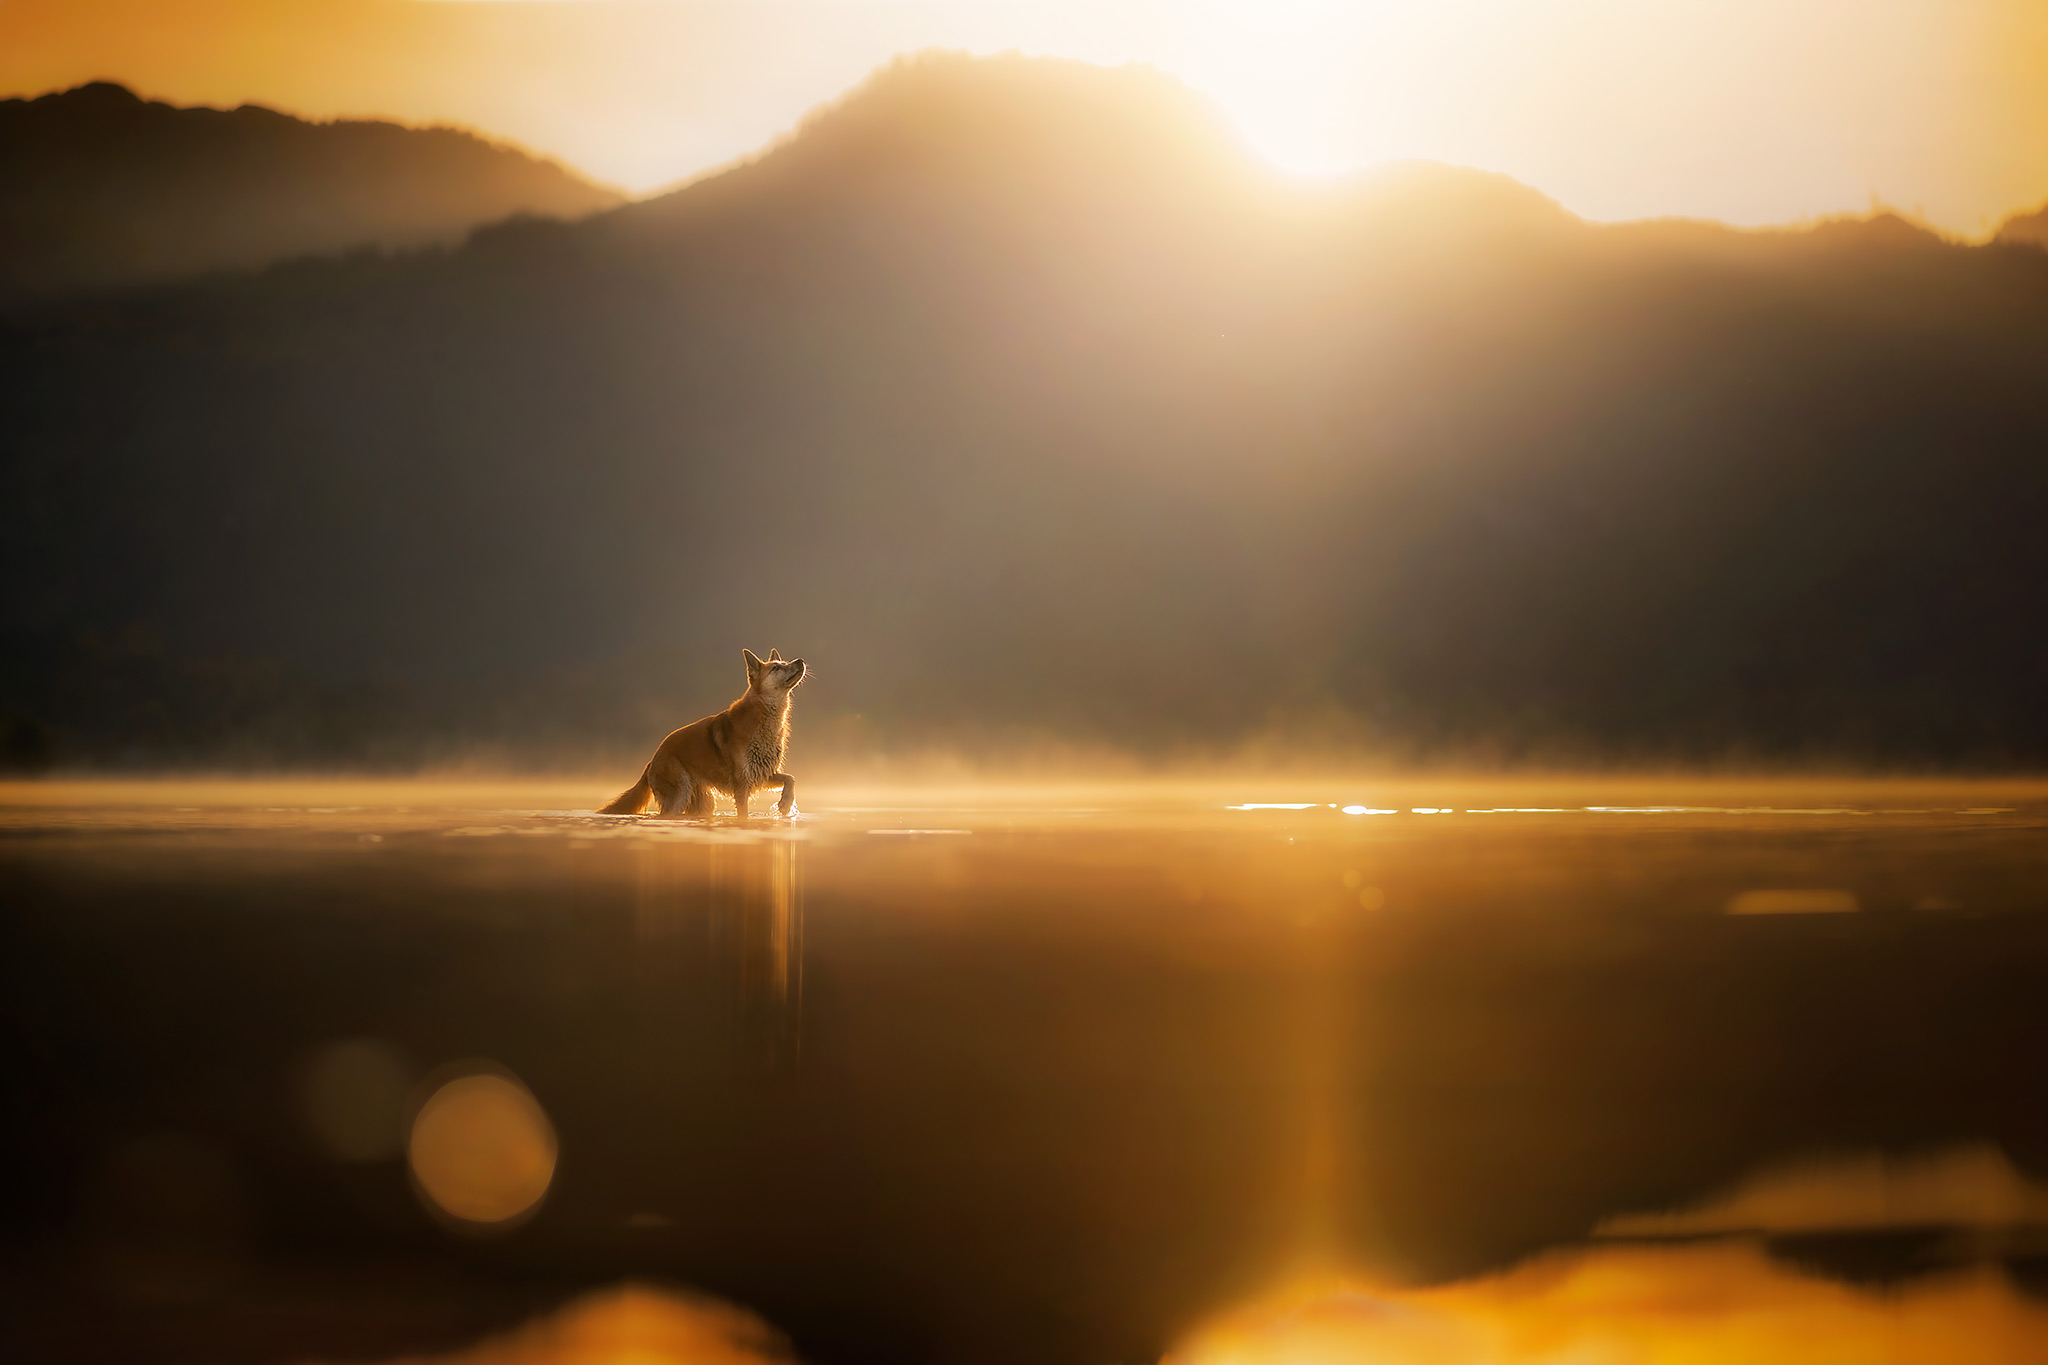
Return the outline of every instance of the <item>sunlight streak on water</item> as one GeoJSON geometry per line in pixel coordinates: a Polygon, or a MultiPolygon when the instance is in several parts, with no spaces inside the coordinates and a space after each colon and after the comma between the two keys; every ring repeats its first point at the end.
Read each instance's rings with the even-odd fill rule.
{"type": "Polygon", "coordinates": [[[1499,1276],[1432,1289],[1406,1290],[1335,1277],[1300,1283],[1199,1329],[1164,1365],[1560,1365],[1566,1362],[1624,1362],[1628,1365],[1864,1365],[1872,1361],[1996,1365],[2048,1358],[2048,1309],[2028,1299],[1995,1271],[1979,1269],[1889,1292],[1868,1292],[1780,1267],[1751,1242],[1663,1248],[1621,1248],[1554,1254],[1499,1276]]]}
{"type": "Polygon", "coordinates": [[[1593,1236],[1637,1242],[1556,1252],[1498,1275],[1430,1288],[1402,1288],[1339,1275],[1308,1276],[1200,1327],[1165,1365],[1546,1365],[1579,1360],[1651,1365],[1741,1362],[1745,1365],[1856,1365],[1875,1360],[1991,1365],[2048,1358],[2048,1308],[2031,1300],[1989,1265],[1958,1264],[1935,1276],[1881,1290],[1862,1290],[1778,1263],[1767,1255],[1761,1236],[1943,1229],[1961,1246],[1984,1248],[2048,1223],[2048,1187],[2020,1173],[1997,1147],[1982,1144],[1904,1157],[1874,1152],[1821,1156],[1765,1169],[1693,1206],[1667,1212],[1619,1215],[1601,1221],[1593,1236]]]}
{"type": "Polygon", "coordinates": [[[796,1359],[785,1338],[753,1314],[711,1298],[639,1285],[589,1295],[548,1316],[465,1350],[434,1356],[412,1356],[390,1361],[386,1365],[604,1365],[788,1365],[796,1359]]]}
{"type": "Polygon", "coordinates": [[[1799,915],[1856,913],[1861,908],[1858,898],[1852,890],[1832,889],[1762,889],[1742,892],[1730,899],[1725,908],[1727,914],[1737,916],[1799,915]]]}
{"type": "Polygon", "coordinates": [[[1983,1232],[2048,1226],[2048,1186],[2021,1173],[1997,1146],[1980,1144],[1901,1156],[1878,1152],[1817,1155],[1767,1167],[1692,1205],[1666,1211],[1613,1215],[1601,1221],[1593,1235],[1603,1238],[1644,1239],[1763,1234],[1818,1234],[1901,1229],[1967,1229],[1983,1232]]]}

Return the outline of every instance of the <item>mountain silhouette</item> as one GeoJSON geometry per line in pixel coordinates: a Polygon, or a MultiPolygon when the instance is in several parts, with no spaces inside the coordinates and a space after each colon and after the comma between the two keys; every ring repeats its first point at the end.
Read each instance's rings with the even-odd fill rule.
{"type": "Polygon", "coordinates": [[[383,122],[307,123],[255,105],[227,111],[146,102],[119,85],[96,83],[30,100],[0,100],[0,302],[257,267],[291,257],[370,247],[400,248],[454,241],[478,225],[521,214],[572,218],[615,205],[620,198],[547,162],[451,129],[410,129],[383,122]]]}
{"type": "Polygon", "coordinates": [[[321,261],[41,311],[0,328],[0,396],[10,434],[0,472],[0,699],[64,761],[408,764],[458,756],[559,763],[630,754],[733,694],[740,645],[802,653],[818,670],[797,729],[799,751],[883,755],[946,745],[1004,753],[1041,745],[1273,761],[1738,762],[2003,767],[2046,759],[2048,504],[2048,253],[1951,244],[1889,215],[1765,233],[1687,222],[1592,226],[1500,175],[1411,164],[1336,183],[1290,181],[1251,157],[1205,102],[1156,73],[1023,58],[928,57],[895,64],[755,160],[668,196],[572,223],[510,222],[444,254],[321,261]]]}
{"type": "Polygon", "coordinates": [[[2002,223],[1994,236],[1995,241],[2006,244],[2027,245],[2048,248],[2048,205],[2036,210],[2012,215],[2002,223]]]}

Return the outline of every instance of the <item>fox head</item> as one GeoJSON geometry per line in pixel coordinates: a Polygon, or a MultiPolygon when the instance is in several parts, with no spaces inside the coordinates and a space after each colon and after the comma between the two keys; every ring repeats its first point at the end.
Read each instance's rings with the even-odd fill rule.
{"type": "Polygon", "coordinates": [[[771,649],[768,659],[764,660],[757,656],[749,649],[742,649],[747,672],[749,688],[769,699],[784,696],[807,676],[807,666],[802,658],[784,661],[777,650],[771,649]]]}

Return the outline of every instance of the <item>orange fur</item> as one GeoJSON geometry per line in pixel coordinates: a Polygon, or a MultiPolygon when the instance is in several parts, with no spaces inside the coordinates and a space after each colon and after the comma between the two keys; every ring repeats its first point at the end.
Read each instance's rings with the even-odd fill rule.
{"type": "Polygon", "coordinates": [[[784,662],[774,649],[766,661],[743,649],[748,675],[747,691],[723,711],[673,731],[661,743],[635,785],[599,811],[606,814],[641,814],[653,800],[663,816],[710,817],[714,791],[732,795],[740,818],[746,818],[752,792],[778,782],[782,789],[777,809],[782,816],[790,815],[795,799],[795,779],[780,770],[788,742],[791,693],[808,673],[802,658],[784,662]]]}

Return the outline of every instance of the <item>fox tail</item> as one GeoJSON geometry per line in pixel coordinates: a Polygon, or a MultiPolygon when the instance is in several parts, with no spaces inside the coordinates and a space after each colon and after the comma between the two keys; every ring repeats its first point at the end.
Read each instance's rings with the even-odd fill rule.
{"type": "Polygon", "coordinates": [[[635,784],[598,811],[603,814],[622,815],[637,815],[643,812],[652,795],[650,778],[652,763],[650,762],[635,784]]]}

